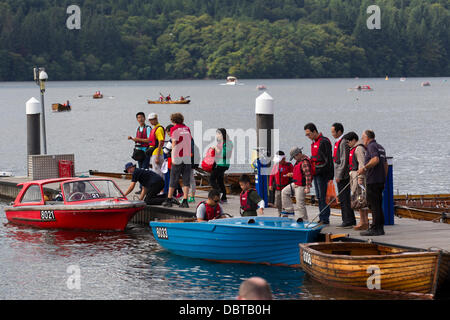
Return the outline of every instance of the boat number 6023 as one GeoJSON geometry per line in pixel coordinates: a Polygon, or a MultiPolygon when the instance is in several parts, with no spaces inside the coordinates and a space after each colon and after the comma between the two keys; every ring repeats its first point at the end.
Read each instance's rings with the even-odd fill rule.
{"type": "Polygon", "coordinates": [[[168,239],[168,237],[167,228],[163,227],[156,227],[157,238],[158,237],[160,239],[168,239]]]}
{"type": "Polygon", "coordinates": [[[303,260],[306,264],[311,265],[312,265],[312,261],[311,254],[309,252],[303,251],[303,260]]]}

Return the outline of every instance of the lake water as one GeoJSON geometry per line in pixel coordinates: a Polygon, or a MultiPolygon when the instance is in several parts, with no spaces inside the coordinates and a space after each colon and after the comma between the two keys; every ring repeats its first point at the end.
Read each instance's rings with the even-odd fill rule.
{"type": "MultiPolygon", "coordinates": [[[[126,137],[134,135],[137,125],[134,115],[139,111],[156,112],[163,126],[168,125],[171,112],[183,112],[187,126],[199,128],[193,135],[201,138],[203,153],[212,142],[215,128],[225,127],[232,133],[255,128],[255,98],[262,93],[255,88],[259,83],[267,86],[268,92],[275,100],[275,128],[279,130],[279,147],[287,152],[293,146],[304,147],[305,153],[310,154],[310,141],[304,136],[303,125],[310,121],[316,123],[319,130],[332,139],[330,129],[332,122],[342,122],[346,131],[354,131],[361,135],[362,131],[369,128],[375,131],[377,141],[385,147],[388,155],[394,158],[394,190],[403,193],[438,193],[449,192],[450,176],[448,168],[450,153],[448,134],[450,127],[450,78],[409,78],[402,83],[397,77],[387,81],[383,79],[319,79],[297,80],[242,80],[243,86],[224,86],[221,80],[73,82],[48,82],[45,97],[47,142],[48,154],[74,153],[76,172],[86,172],[90,169],[121,172],[124,164],[129,161],[133,145],[126,137]],[[174,99],[182,95],[191,97],[190,105],[150,105],[145,102],[147,98],[157,100],[160,92],[164,94],[171,93],[174,99]],[[68,98],[71,102],[73,111],[66,113],[51,113],[51,103],[64,103],[68,98]],[[371,92],[354,92],[346,89],[367,83],[375,90],[371,92]],[[101,90],[106,98],[96,101],[90,97],[97,90],[101,90]],[[431,81],[431,87],[421,87],[422,81],[431,81]]],[[[0,171],[12,171],[17,175],[26,175],[26,125],[25,102],[33,96],[39,99],[39,88],[32,82],[0,83],[0,126],[1,130],[0,171]]],[[[233,165],[231,171],[248,171],[250,150],[244,150],[246,155],[244,164],[233,165]]]]}
{"type": "Polygon", "coordinates": [[[217,263],[177,256],[161,248],[154,239],[149,227],[130,224],[125,232],[111,232],[107,233],[52,230],[41,230],[8,224],[3,209],[5,203],[0,203],[0,300],[5,299],[90,299],[177,300],[181,299],[194,300],[234,300],[237,296],[240,284],[244,279],[254,276],[264,277],[270,283],[275,299],[299,299],[303,300],[320,299],[392,299],[392,297],[374,296],[323,286],[312,280],[299,268],[279,267],[260,265],[234,264],[217,263]],[[79,282],[69,281],[79,274],[79,282]]]}

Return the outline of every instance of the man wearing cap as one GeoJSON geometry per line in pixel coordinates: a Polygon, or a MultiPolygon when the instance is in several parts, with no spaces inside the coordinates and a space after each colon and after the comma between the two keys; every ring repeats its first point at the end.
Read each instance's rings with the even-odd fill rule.
{"type": "Polygon", "coordinates": [[[149,139],[149,143],[148,154],[151,156],[150,161],[152,170],[164,179],[164,175],[161,170],[161,167],[164,161],[163,152],[163,147],[165,139],[165,131],[162,125],[159,124],[157,115],[156,113],[152,113],[147,117],[153,128],[150,133],[149,139]]]}
{"type": "Polygon", "coordinates": [[[273,206],[277,208],[280,216],[281,216],[282,206],[281,192],[283,188],[289,185],[290,179],[287,174],[293,172],[293,165],[289,162],[286,161],[286,157],[284,151],[278,151],[275,156],[273,160],[275,164],[274,164],[269,180],[269,190],[274,193],[274,201],[273,206]]]}
{"type": "Polygon", "coordinates": [[[164,180],[157,174],[150,170],[148,170],[137,168],[135,164],[130,162],[125,165],[125,171],[123,172],[132,174],[131,182],[129,187],[125,193],[125,197],[126,196],[131,193],[134,189],[137,182],[139,182],[143,187],[138,200],[144,200],[148,203],[151,199],[155,197],[163,190],[164,186],[164,180]]]}
{"type": "Polygon", "coordinates": [[[306,211],[305,200],[306,194],[309,193],[312,185],[312,179],[310,159],[302,153],[302,148],[295,147],[290,150],[290,160],[295,159],[296,161],[292,173],[288,173],[287,176],[293,179],[293,182],[287,186],[282,191],[282,206],[284,209],[284,213],[289,214],[294,214],[293,204],[291,198],[292,194],[295,194],[296,202],[295,210],[304,221],[308,221],[307,209],[306,211]]]}

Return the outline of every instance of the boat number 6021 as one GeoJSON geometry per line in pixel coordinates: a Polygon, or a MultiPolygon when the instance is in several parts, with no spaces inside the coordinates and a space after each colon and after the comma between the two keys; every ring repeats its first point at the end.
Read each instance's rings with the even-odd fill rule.
{"type": "Polygon", "coordinates": [[[168,239],[168,237],[167,228],[163,227],[156,227],[157,238],[158,237],[160,239],[168,239]]]}
{"type": "Polygon", "coordinates": [[[306,264],[311,265],[312,265],[312,261],[311,254],[309,252],[303,251],[303,260],[306,264]]]}

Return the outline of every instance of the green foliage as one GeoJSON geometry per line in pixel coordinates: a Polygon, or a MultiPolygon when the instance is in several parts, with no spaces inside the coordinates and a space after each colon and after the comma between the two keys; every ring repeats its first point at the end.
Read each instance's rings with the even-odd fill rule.
{"type": "Polygon", "coordinates": [[[378,76],[448,76],[450,72],[450,4],[447,0],[282,0],[78,0],[81,9],[81,30],[66,29],[67,7],[73,3],[68,0],[0,0],[0,81],[30,80],[33,66],[45,66],[52,80],[155,79],[183,79],[224,78],[229,75],[245,78],[369,77],[378,76]],[[381,8],[381,30],[369,30],[366,25],[368,6],[375,3],[381,8]]]}

